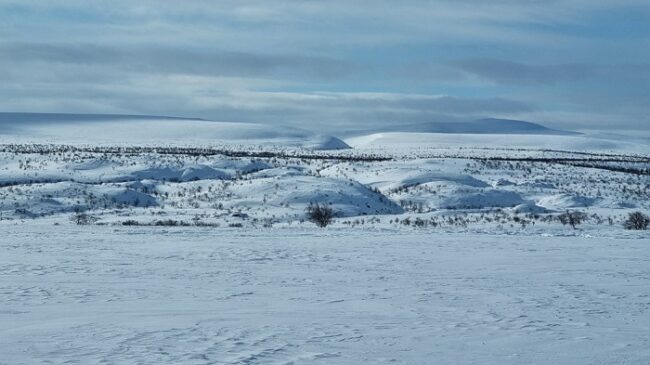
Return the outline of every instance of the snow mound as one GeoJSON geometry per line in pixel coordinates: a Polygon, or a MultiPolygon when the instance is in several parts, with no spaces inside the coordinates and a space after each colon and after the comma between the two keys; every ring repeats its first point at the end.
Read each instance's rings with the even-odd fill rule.
{"type": "Polygon", "coordinates": [[[93,159],[90,160],[73,163],[67,165],[66,168],[73,170],[79,171],[100,170],[105,169],[109,169],[115,166],[115,164],[109,161],[100,159],[93,159]]]}
{"type": "Polygon", "coordinates": [[[537,205],[547,208],[557,209],[568,208],[579,208],[588,207],[592,206],[600,200],[598,198],[594,198],[577,195],[565,194],[558,194],[540,198],[537,202],[537,205]]]}
{"type": "Polygon", "coordinates": [[[406,163],[387,162],[381,166],[368,167],[363,169],[359,169],[352,165],[348,164],[340,164],[331,166],[319,172],[325,176],[350,178],[366,185],[380,189],[383,193],[402,188],[408,188],[431,183],[450,184],[457,186],[463,186],[479,188],[490,187],[485,182],[460,172],[462,169],[456,169],[452,167],[440,165],[438,161],[422,160],[416,160],[406,163]]]}
{"type": "Polygon", "coordinates": [[[287,166],[285,167],[277,167],[279,168],[266,169],[256,172],[250,174],[250,178],[256,179],[259,178],[269,178],[273,177],[294,176],[303,176],[308,174],[308,169],[304,167],[298,166],[287,166]]]}
{"type": "Polygon", "coordinates": [[[408,175],[397,182],[397,185],[404,187],[411,187],[427,183],[438,182],[454,183],[460,185],[472,187],[482,188],[490,186],[488,184],[471,176],[467,175],[432,171],[418,173],[408,176],[408,175]]]}
{"type": "Polygon", "coordinates": [[[300,189],[290,193],[276,200],[281,203],[297,203],[305,205],[312,203],[326,204],[330,206],[334,209],[338,216],[354,216],[372,214],[400,214],[404,210],[396,204],[381,195],[370,190],[364,186],[356,182],[350,183],[334,179],[321,179],[318,183],[307,189],[300,189]]]}
{"type": "Polygon", "coordinates": [[[473,193],[461,194],[444,199],[441,205],[442,208],[449,209],[476,209],[496,207],[513,207],[525,203],[524,199],[517,193],[508,191],[492,190],[473,193]]]}
{"type": "Polygon", "coordinates": [[[283,175],[278,177],[257,179],[248,184],[243,184],[232,188],[239,197],[249,205],[264,199],[271,205],[289,207],[294,210],[296,215],[303,216],[305,208],[312,203],[325,204],[331,206],[339,217],[375,214],[398,214],[403,213],[403,209],[393,201],[357,182],[349,181],[333,178],[309,176],[283,175]]]}
{"type": "Polygon", "coordinates": [[[350,149],[351,147],[342,140],[336,137],[330,136],[323,136],[313,141],[306,143],[304,147],[314,150],[337,150],[350,149]]]}
{"type": "Polygon", "coordinates": [[[194,165],[196,166],[191,166],[182,170],[180,178],[181,181],[188,181],[210,179],[214,179],[225,180],[230,178],[230,176],[227,172],[203,165],[194,165]]]}
{"type": "Polygon", "coordinates": [[[130,189],[120,189],[118,190],[109,190],[104,192],[104,196],[114,203],[124,205],[139,207],[147,207],[156,206],[157,204],[156,200],[152,196],[130,189]]]}
{"type": "Polygon", "coordinates": [[[152,167],[141,170],[131,172],[130,176],[134,179],[141,180],[192,181],[196,180],[211,179],[226,180],[231,179],[231,175],[227,172],[222,170],[203,165],[196,165],[182,168],[160,167],[152,167]]]}
{"type": "Polygon", "coordinates": [[[368,185],[378,188],[383,192],[387,192],[427,185],[431,185],[435,184],[447,186],[481,188],[489,187],[488,184],[482,181],[468,175],[433,171],[411,171],[406,169],[400,170],[389,171],[378,176],[379,180],[373,181],[368,185]]]}
{"type": "Polygon", "coordinates": [[[224,159],[215,161],[210,164],[212,167],[220,169],[236,171],[245,174],[251,173],[263,170],[272,168],[272,165],[263,161],[257,160],[233,159],[224,159]]]}
{"type": "Polygon", "coordinates": [[[547,213],[548,211],[546,208],[538,206],[532,201],[528,201],[526,202],[518,205],[513,208],[513,211],[517,213],[531,213],[538,214],[547,213]]]}
{"type": "Polygon", "coordinates": [[[624,200],[626,201],[617,201],[611,205],[619,208],[630,209],[639,207],[637,206],[639,205],[635,202],[631,201],[624,200]]]}

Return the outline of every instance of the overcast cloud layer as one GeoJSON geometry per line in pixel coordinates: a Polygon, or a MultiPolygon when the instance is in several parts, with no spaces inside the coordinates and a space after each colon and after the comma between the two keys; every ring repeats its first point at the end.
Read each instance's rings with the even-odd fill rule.
{"type": "Polygon", "coordinates": [[[0,111],[153,114],[292,125],[322,131],[369,128],[387,125],[469,120],[488,117],[524,119],[566,129],[650,129],[650,6],[646,0],[526,0],[344,1],[288,0],[266,1],[174,1],[0,0],[0,111]]]}

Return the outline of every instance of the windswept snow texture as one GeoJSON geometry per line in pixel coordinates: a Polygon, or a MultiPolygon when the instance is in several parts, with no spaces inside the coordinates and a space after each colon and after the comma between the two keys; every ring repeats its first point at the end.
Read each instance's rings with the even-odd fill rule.
{"type": "Polygon", "coordinates": [[[0,364],[351,364],[596,364],[641,364],[650,362],[650,261],[648,240],[573,236],[555,237],[527,237],[347,229],[324,231],[291,230],[244,231],[185,228],[170,229],[60,226],[35,222],[19,225],[0,223],[0,364]]]}

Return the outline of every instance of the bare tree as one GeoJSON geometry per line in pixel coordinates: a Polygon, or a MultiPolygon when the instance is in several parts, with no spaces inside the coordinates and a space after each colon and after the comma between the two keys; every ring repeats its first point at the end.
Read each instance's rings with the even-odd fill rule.
{"type": "Polygon", "coordinates": [[[582,223],[587,219],[587,215],[585,213],[577,211],[567,211],[559,215],[558,218],[560,222],[564,225],[570,225],[574,229],[576,229],[576,226],[582,223]]]}
{"type": "Polygon", "coordinates": [[[650,217],[646,215],[639,211],[635,212],[629,213],[628,218],[624,221],[623,225],[625,229],[632,230],[646,230],[650,224],[650,217]]]}

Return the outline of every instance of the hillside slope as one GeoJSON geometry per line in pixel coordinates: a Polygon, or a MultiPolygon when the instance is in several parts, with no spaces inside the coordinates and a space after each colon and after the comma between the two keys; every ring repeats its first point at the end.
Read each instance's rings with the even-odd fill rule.
{"type": "Polygon", "coordinates": [[[358,134],[371,134],[377,132],[399,132],[422,133],[439,133],[462,134],[521,134],[544,135],[579,135],[580,133],[569,131],[552,129],[539,124],[526,121],[494,118],[487,118],[468,122],[429,122],[413,124],[406,124],[394,125],[358,134]]]}
{"type": "Polygon", "coordinates": [[[608,152],[647,153],[650,149],[650,145],[641,141],[629,142],[623,139],[601,138],[588,135],[543,135],[521,134],[486,134],[430,133],[390,132],[388,133],[376,133],[348,138],[344,141],[353,148],[393,151],[397,150],[404,151],[412,151],[417,149],[442,148],[505,148],[555,149],[590,152],[608,152]]]}

